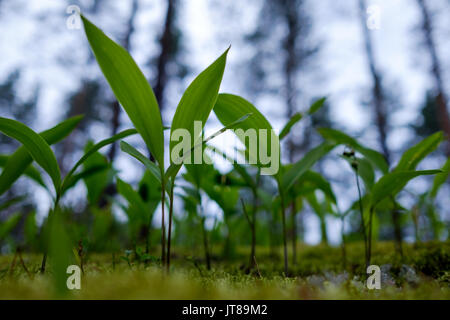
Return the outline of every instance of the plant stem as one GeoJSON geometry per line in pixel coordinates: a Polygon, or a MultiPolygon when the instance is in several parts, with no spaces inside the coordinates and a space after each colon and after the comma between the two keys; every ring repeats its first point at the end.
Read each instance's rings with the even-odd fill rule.
{"type": "Polygon", "coordinates": [[[401,259],[403,259],[403,250],[402,246],[403,238],[401,224],[400,218],[401,219],[397,204],[393,196],[391,196],[391,200],[393,204],[394,208],[392,216],[393,220],[394,227],[395,247],[396,251],[400,256],[401,259]]]}
{"type": "Polygon", "coordinates": [[[247,212],[246,207],[242,198],[241,199],[242,206],[243,208],[243,212],[249,224],[251,233],[251,250],[249,264],[249,269],[253,268],[254,264],[255,248],[255,211],[253,207],[253,218],[251,219],[247,212]]]}
{"type": "MultiPolygon", "coordinates": [[[[48,248],[48,239],[44,239],[44,252],[42,262],[41,261],[40,273],[43,274],[45,273],[47,257],[48,253],[47,254],[48,248]]],[[[50,210],[49,213],[47,220],[48,222],[47,226],[50,226],[50,230],[51,228],[51,222],[52,214],[53,216],[56,212],[59,204],[60,196],[60,194],[58,193],[56,198],[55,201],[53,210],[50,210]]],[[[48,234],[44,234],[44,237],[49,236],[48,234]]],[[[47,232],[49,232],[48,230],[47,228],[47,232]]]]}
{"type": "MultiPolygon", "coordinates": [[[[402,232],[400,222],[400,213],[396,208],[393,213],[394,231],[395,240],[396,248],[397,253],[399,254],[401,259],[403,258],[402,237],[403,239],[402,232]]],[[[415,224],[415,230],[417,230],[417,226],[417,224],[415,224]]],[[[416,232],[415,234],[417,235],[417,231],[416,232]]]]}
{"type": "Polygon", "coordinates": [[[162,218],[161,223],[161,259],[162,265],[165,265],[166,259],[165,252],[166,254],[165,245],[165,196],[165,184],[163,180],[161,184],[162,189],[161,194],[162,218]]]}
{"type": "Polygon", "coordinates": [[[359,205],[361,220],[361,226],[363,235],[365,252],[365,255],[366,269],[369,265],[369,260],[368,245],[366,229],[364,220],[363,207],[362,201],[361,190],[357,171],[357,167],[355,170],[355,175],[358,192],[359,201],[359,205]]]}
{"type": "Polygon", "coordinates": [[[342,250],[343,266],[344,272],[346,269],[346,249],[345,232],[345,217],[343,214],[341,217],[342,229],[341,227],[342,245],[342,250]]]}
{"type": "Polygon", "coordinates": [[[170,269],[170,264],[171,244],[171,233],[172,229],[173,211],[173,205],[174,185],[174,181],[172,181],[169,198],[169,220],[168,239],[167,258],[167,262],[166,269],[168,273],[170,269]]]}
{"type": "Polygon", "coordinates": [[[281,209],[282,222],[283,238],[284,258],[284,266],[285,276],[288,276],[288,261],[287,242],[286,227],[285,208],[285,203],[284,194],[281,189],[280,192],[280,196],[282,211],[281,209]]]}
{"type": "Polygon", "coordinates": [[[201,223],[202,225],[203,238],[204,246],[205,258],[206,260],[207,270],[210,270],[211,268],[210,258],[208,244],[206,227],[205,226],[206,217],[202,217],[201,223]]]}
{"type": "Polygon", "coordinates": [[[292,261],[294,265],[296,264],[297,260],[297,227],[296,218],[297,210],[295,198],[291,205],[292,213],[291,212],[292,218],[292,251],[293,249],[292,256],[292,261]]]}
{"type": "Polygon", "coordinates": [[[370,210],[369,223],[369,229],[368,248],[368,261],[367,259],[366,267],[370,266],[371,260],[372,241],[372,225],[374,208],[373,205],[370,210]]]}

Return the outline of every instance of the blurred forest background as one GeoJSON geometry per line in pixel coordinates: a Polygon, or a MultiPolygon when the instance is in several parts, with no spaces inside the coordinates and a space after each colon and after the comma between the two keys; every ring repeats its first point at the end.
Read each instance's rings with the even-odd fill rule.
{"type": "MultiPolygon", "coordinates": [[[[295,127],[292,135],[284,144],[286,160],[295,161],[321,141],[312,128],[316,126],[332,127],[344,131],[370,147],[382,152],[391,165],[395,164],[404,150],[432,133],[441,130],[450,136],[449,104],[450,88],[450,0],[343,1],[321,0],[257,0],[237,1],[201,0],[58,0],[0,0],[0,116],[14,118],[39,131],[49,128],[65,118],[85,113],[82,123],[70,137],[54,147],[62,170],[66,172],[81,155],[88,140],[98,141],[132,125],[114,98],[94,59],[82,30],[67,28],[67,21],[71,13],[66,11],[69,5],[78,5],[84,14],[131,52],[152,86],[161,108],[163,120],[171,119],[182,93],[191,80],[228,46],[232,45],[221,91],[238,94],[249,99],[261,110],[278,130],[296,112],[306,110],[314,99],[327,95],[326,106],[318,114],[295,127]]],[[[414,180],[399,200],[403,205],[420,211],[420,225],[425,230],[421,240],[448,238],[450,221],[450,187],[448,183],[441,189],[432,214],[417,199],[430,188],[432,176],[414,180]],[[427,228],[436,222],[441,227],[427,228]]],[[[40,224],[47,214],[51,202],[46,192],[22,177],[13,187],[1,196],[0,203],[27,194],[27,200],[0,212],[0,222],[16,211],[34,216],[40,224]]],[[[355,200],[356,187],[351,169],[338,155],[342,148],[319,162],[315,169],[329,179],[339,199],[340,210],[345,211],[355,200]]],[[[310,244],[322,242],[337,244],[341,241],[342,221],[330,215],[320,220],[306,204],[298,218],[298,238],[310,244]]],[[[143,172],[142,167],[121,152],[116,144],[102,152],[106,159],[113,160],[119,177],[127,182],[137,184],[143,172]]],[[[89,207],[85,184],[79,184],[63,203],[81,216],[89,207]]],[[[424,169],[440,168],[450,154],[450,145],[447,141],[420,166],[424,169]]],[[[15,141],[0,134],[0,154],[9,154],[19,146],[15,141]]],[[[379,239],[394,239],[394,232],[390,218],[386,217],[385,227],[380,228],[379,239]]],[[[411,219],[405,219],[404,239],[414,241],[414,227],[411,219]]],[[[212,201],[205,200],[207,210],[220,220],[222,210],[212,201]]],[[[119,221],[127,220],[119,205],[115,205],[112,212],[119,221]]],[[[344,229],[348,233],[359,228],[358,223],[349,219],[344,229]]],[[[214,116],[206,125],[210,131],[221,127],[214,116]]],[[[175,213],[180,220],[183,216],[183,206],[178,203],[175,213]]],[[[231,167],[223,161],[219,169],[225,172],[231,167]]],[[[141,142],[136,138],[131,140],[137,147],[141,142]]],[[[111,187],[104,177],[105,188],[111,187]]],[[[155,227],[160,219],[155,214],[155,227]]],[[[209,223],[211,229],[216,218],[209,223]]]]}

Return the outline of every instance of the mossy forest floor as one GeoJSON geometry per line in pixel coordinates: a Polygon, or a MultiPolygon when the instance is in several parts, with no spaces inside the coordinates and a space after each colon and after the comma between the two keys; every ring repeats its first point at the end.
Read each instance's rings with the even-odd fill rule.
{"type": "Polygon", "coordinates": [[[292,265],[292,257],[290,257],[290,277],[283,277],[283,262],[281,251],[270,253],[266,248],[257,248],[257,267],[249,273],[243,262],[248,260],[248,248],[238,248],[233,258],[226,261],[219,255],[212,255],[211,271],[206,269],[204,261],[200,258],[189,256],[189,251],[175,247],[170,275],[165,274],[157,262],[142,263],[132,259],[134,254],[130,254],[128,263],[118,252],[113,262],[112,254],[89,254],[85,258],[81,290],[73,290],[63,296],[57,295],[53,289],[53,279],[50,265],[45,275],[39,275],[41,254],[22,254],[27,272],[18,258],[13,266],[13,255],[0,255],[0,299],[51,299],[55,298],[80,299],[450,299],[450,242],[443,243],[405,244],[403,260],[396,254],[392,243],[379,243],[374,247],[372,264],[379,265],[382,271],[382,290],[368,290],[365,285],[364,258],[363,246],[359,244],[349,244],[346,249],[346,264],[343,263],[343,252],[341,247],[314,246],[299,246],[296,265],[292,265]]]}

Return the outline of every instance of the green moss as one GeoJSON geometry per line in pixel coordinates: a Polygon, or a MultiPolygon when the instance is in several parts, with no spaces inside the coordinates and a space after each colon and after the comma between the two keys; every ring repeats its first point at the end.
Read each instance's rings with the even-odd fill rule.
{"type": "MultiPolygon", "coordinates": [[[[91,254],[85,264],[85,274],[82,278],[82,290],[71,292],[61,298],[78,299],[450,299],[449,276],[449,243],[429,243],[416,247],[405,244],[403,260],[396,256],[393,243],[379,243],[375,246],[373,263],[382,266],[390,266],[389,273],[396,281],[392,284],[383,284],[381,290],[367,290],[363,282],[364,276],[364,254],[362,245],[357,243],[347,246],[347,269],[343,268],[341,248],[322,246],[303,246],[299,247],[297,264],[292,268],[290,277],[282,277],[282,255],[276,258],[266,249],[258,248],[258,269],[246,274],[241,261],[247,261],[248,248],[239,247],[237,251],[237,259],[230,262],[215,260],[211,271],[207,271],[199,257],[188,257],[188,252],[175,248],[176,255],[170,275],[165,275],[157,263],[144,264],[132,260],[131,267],[117,256],[114,268],[111,255],[101,254],[91,254]],[[411,282],[404,274],[404,270],[414,270],[415,281],[411,282]]],[[[24,255],[24,261],[32,279],[18,263],[11,271],[12,256],[0,256],[0,299],[50,299],[61,296],[54,295],[50,268],[45,276],[38,275],[40,255],[24,255]]]]}

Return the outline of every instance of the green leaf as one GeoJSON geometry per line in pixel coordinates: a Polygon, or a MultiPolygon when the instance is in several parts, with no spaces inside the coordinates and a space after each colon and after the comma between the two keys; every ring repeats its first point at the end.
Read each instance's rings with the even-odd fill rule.
{"type": "Polygon", "coordinates": [[[0,226],[0,241],[7,237],[10,233],[16,226],[19,222],[21,218],[21,214],[19,213],[14,213],[6,220],[1,223],[0,226]]]}
{"type": "Polygon", "coordinates": [[[127,129],[111,137],[101,141],[96,144],[90,148],[74,166],[69,172],[63,180],[62,187],[63,192],[67,187],[69,183],[72,176],[78,168],[81,165],[93,154],[102,148],[116,141],[137,133],[136,129],[127,129]]]}
{"type": "Polygon", "coordinates": [[[419,143],[407,150],[402,156],[397,166],[393,171],[408,171],[415,170],[418,164],[430,153],[437,149],[439,145],[443,140],[443,132],[438,132],[423,140],[419,143]]]}
{"type": "MultiPolygon", "coordinates": [[[[229,47],[221,56],[199,75],[194,80],[185,91],[176,109],[171,127],[171,138],[175,130],[182,129],[188,130],[191,137],[191,145],[195,144],[216,102],[225,67],[227,55],[229,50],[229,47]],[[194,129],[194,121],[201,121],[201,127],[196,133],[194,129]]],[[[170,140],[170,151],[178,143],[170,140]]],[[[174,164],[173,160],[171,155],[171,164],[174,164]]]]}
{"type": "Polygon", "coordinates": [[[308,114],[311,115],[315,113],[321,108],[324,106],[324,102],[325,103],[327,98],[326,97],[322,97],[313,103],[309,109],[308,114]]]}
{"type": "Polygon", "coordinates": [[[121,141],[120,146],[121,150],[126,153],[130,155],[142,163],[146,167],[149,172],[153,174],[160,184],[161,184],[161,174],[158,168],[155,163],[154,163],[136,149],[124,141],[121,141]]]}
{"type": "Polygon", "coordinates": [[[272,156],[272,152],[278,152],[277,159],[280,164],[280,146],[278,136],[274,133],[271,125],[258,109],[249,102],[243,98],[232,94],[220,94],[214,107],[214,112],[221,123],[226,126],[232,123],[237,119],[247,114],[253,115],[249,119],[238,124],[235,128],[243,130],[244,134],[248,130],[256,130],[257,145],[253,147],[249,145],[248,140],[250,140],[243,135],[236,135],[246,147],[250,164],[256,164],[262,167],[262,174],[264,175],[265,164],[261,164],[261,155],[272,156]],[[261,144],[260,139],[262,130],[265,130],[267,134],[267,142],[261,144]],[[272,144],[277,149],[272,151],[272,144]]]}
{"type": "Polygon", "coordinates": [[[24,224],[23,230],[25,241],[27,245],[37,249],[39,246],[38,236],[39,232],[39,228],[36,222],[36,213],[37,212],[33,211],[26,216],[24,224]]]}
{"type": "Polygon", "coordinates": [[[50,129],[44,131],[40,133],[40,134],[49,145],[55,144],[61,141],[71,133],[77,126],[84,116],[80,114],[79,116],[75,116],[63,121],[54,127],[50,129]]]}
{"type": "MultiPolygon", "coordinates": [[[[23,174],[31,179],[41,186],[45,188],[47,188],[47,187],[44,182],[39,171],[34,166],[30,165],[24,170],[23,174]]],[[[5,167],[11,157],[4,155],[0,155],[0,167],[5,167]]]]}
{"type": "Polygon", "coordinates": [[[367,160],[371,162],[373,166],[377,168],[384,174],[388,172],[389,168],[384,156],[380,153],[374,150],[367,148],[363,146],[355,139],[338,130],[327,128],[319,128],[318,131],[324,139],[340,144],[348,145],[356,151],[362,154],[367,160]]]}
{"type": "Polygon", "coordinates": [[[247,114],[242,117],[217,131],[213,134],[202,141],[198,142],[187,152],[179,158],[174,163],[170,165],[165,174],[165,181],[168,181],[170,179],[174,179],[182,165],[176,163],[183,163],[190,155],[194,150],[204,146],[210,141],[225,132],[225,131],[235,127],[244,122],[250,117],[250,114],[247,114]]]}
{"type": "MultiPolygon", "coordinates": [[[[0,131],[1,131],[8,136],[17,140],[22,143],[34,160],[48,173],[52,180],[57,194],[59,193],[61,181],[60,171],[54,154],[44,138],[25,125],[15,120],[4,118],[0,118],[0,131]]],[[[23,170],[26,170],[26,166],[23,170]]]]}
{"type": "Polygon", "coordinates": [[[306,199],[310,206],[319,218],[320,217],[324,217],[326,213],[324,209],[325,209],[322,203],[319,203],[319,202],[314,192],[311,193],[305,196],[306,199]]]}
{"type": "Polygon", "coordinates": [[[302,176],[299,182],[304,183],[311,184],[315,187],[314,188],[322,191],[326,197],[328,197],[330,201],[334,204],[338,203],[337,202],[336,197],[333,191],[330,183],[320,174],[316,172],[312,171],[306,171],[302,176]]]}
{"type": "Polygon", "coordinates": [[[126,199],[129,204],[129,206],[137,209],[139,213],[139,217],[137,217],[137,218],[143,219],[143,221],[147,221],[146,217],[150,213],[146,205],[143,201],[138,192],[135,191],[130,184],[127,183],[120,179],[117,179],[117,185],[119,193],[126,199]]]}
{"type": "Polygon", "coordinates": [[[206,147],[222,157],[223,158],[227,160],[232,164],[235,171],[240,175],[247,185],[247,187],[251,188],[256,190],[256,186],[257,187],[255,182],[247,171],[245,167],[245,166],[238,164],[235,159],[233,159],[226,154],[226,153],[215,147],[212,147],[208,146],[206,147]]]}
{"type": "Polygon", "coordinates": [[[125,110],[133,124],[145,142],[148,148],[158,162],[161,172],[164,172],[164,144],[163,127],[159,107],[151,86],[148,83],[144,75],[128,52],[122,47],[110,39],[99,29],[87,19],[83,16],[81,16],[84,26],[85,32],[93,52],[103,73],[116,97],[125,110]]]}
{"type": "Polygon", "coordinates": [[[0,212],[6,209],[7,209],[13,205],[22,201],[26,199],[28,197],[24,196],[19,196],[17,197],[13,197],[15,198],[8,199],[0,205],[0,212]]]}
{"type": "MultiPolygon", "coordinates": [[[[4,169],[0,176],[0,195],[7,191],[11,186],[27,169],[33,161],[33,159],[24,146],[21,146],[11,155],[6,163],[5,162],[4,169]]],[[[42,132],[40,134],[49,145],[55,144],[63,139],[71,133],[82,119],[82,116],[75,116],[64,121],[52,128],[42,132]]]]}
{"type": "MultiPolygon", "coordinates": [[[[83,171],[73,176],[82,179],[87,189],[87,193],[88,203],[95,208],[100,202],[102,195],[106,195],[104,192],[113,181],[113,176],[115,175],[115,171],[112,167],[112,163],[109,163],[108,158],[104,155],[97,151],[86,160],[83,165],[83,171]]],[[[94,141],[89,141],[83,150],[86,152],[94,145],[94,141]]]]}
{"type": "Polygon", "coordinates": [[[441,186],[443,185],[450,175],[450,158],[449,157],[441,170],[443,172],[436,175],[434,179],[432,188],[430,192],[430,197],[435,198],[441,186]]]}
{"type": "MultiPolygon", "coordinates": [[[[357,173],[362,179],[364,183],[366,190],[366,191],[370,191],[372,188],[375,182],[375,174],[374,169],[370,161],[369,161],[365,158],[356,158],[356,161],[358,165],[357,172],[357,173]]],[[[341,157],[348,162],[351,167],[353,160],[353,159],[346,157],[341,157]]]]}
{"type": "Polygon", "coordinates": [[[279,135],[279,137],[280,141],[284,139],[290,132],[293,126],[297,123],[303,118],[303,114],[301,113],[297,113],[293,115],[281,131],[279,135]]]}
{"type": "MultiPolygon", "coordinates": [[[[79,173],[72,175],[71,177],[66,184],[64,190],[63,189],[63,194],[76,185],[80,180],[87,179],[93,176],[94,175],[104,171],[108,169],[110,169],[110,165],[106,163],[102,164],[99,164],[86,169],[85,169],[79,173]]],[[[90,195],[88,192],[88,198],[94,197],[93,196],[92,192],[90,195]]],[[[88,201],[92,203],[91,199],[88,199],[91,201],[88,201]]]]}
{"type": "Polygon", "coordinates": [[[296,163],[291,166],[282,176],[282,180],[281,187],[286,193],[292,185],[306,172],[320,159],[334,149],[336,145],[325,142],[317,147],[311,150],[300,160],[296,163]]]}
{"type": "Polygon", "coordinates": [[[395,172],[391,172],[385,175],[373,186],[372,191],[372,197],[371,201],[373,207],[386,197],[391,196],[395,197],[395,195],[401,191],[407,184],[411,180],[419,176],[426,175],[431,175],[436,174],[442,172],[438,170],[427,170],[425,171],[413,171],[395,172]]]}
{"type": "Polygon", "coordinates": [[[365,185],[367,191],[371,190],[375,182],[375,173],[372,164],[365,158],[359,158],[358,160],[357,158],[358,164],[358,168],[357,172],[361,177],[365,185]]]}

